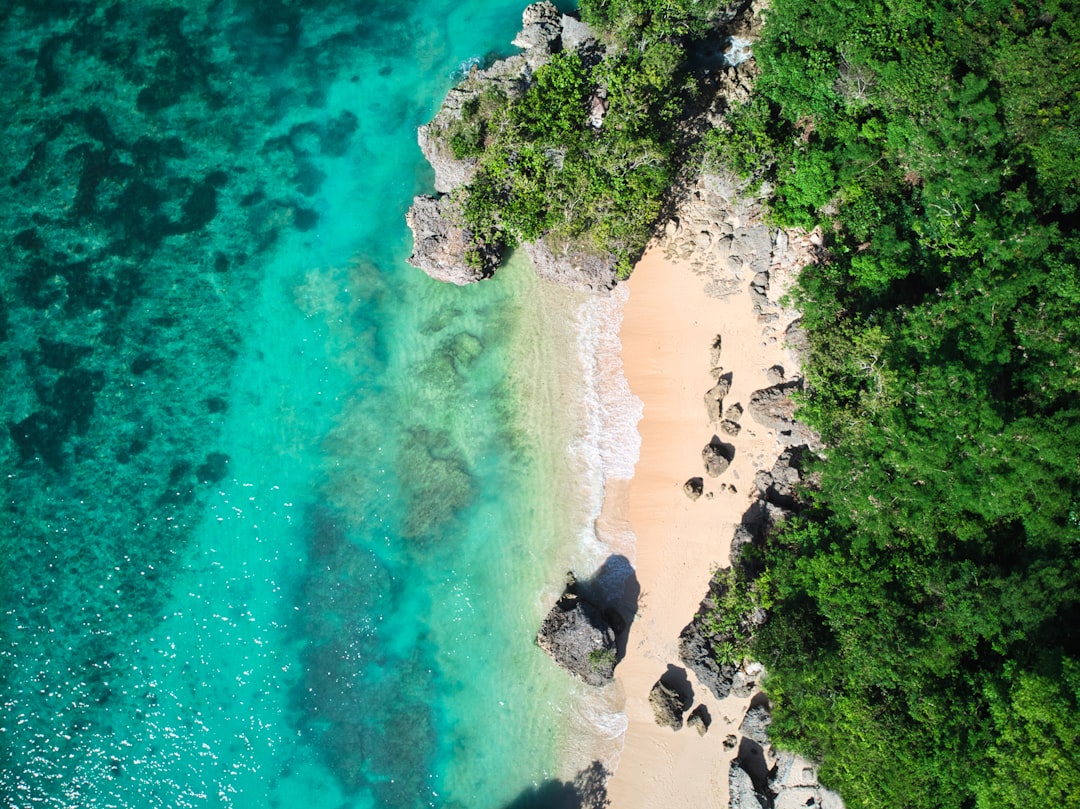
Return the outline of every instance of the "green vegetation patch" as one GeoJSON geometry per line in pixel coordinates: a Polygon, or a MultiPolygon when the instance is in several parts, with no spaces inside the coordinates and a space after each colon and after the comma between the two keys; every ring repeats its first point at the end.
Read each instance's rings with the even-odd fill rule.
{"type": "Polygon", "coordinates": [[[582,16],[607,33],[605,58],[585,58],[577,52],[559,52],[535,72],[533,85],[519,98],[509,100],[490,90],[468,104],[461,119],[447,134],[450,149],[457,158],[478,157],[479,167],[472,181],[458,192],[464,223],[482,243],[507,248],[548,235],[585,250],[613,254],[621,276],[626,277],[654,231],[666,196],[697,139],[686,124],[701,99],[698,84],[690,68],[691,53],[712,20],[723,19],[730,3],[709,2],[668,9],[658,17],[642,3],[602,3],[592,0],[582,3],[582,16]]]}
{"type": "Polygon", "coordinates": [[[803,314],[810,345],[801,415],[828,443],[814,467],[821,481],[811,508],[772,539],[765,555],[777,601],[752,650],[771,672],[767,686],[777,711],[771,730],[779,743],[825,759],[822,777],[853,807],[1059,807],[1080,805],[1080,719],[1076,672],[1080,661],[1080,243],[1075,227],[1080,197],[1080,17],[1074,3],[910,1],[877,5],[838,0],[773,0],[756,54],[762,73],[755,98],[706,139],[711,159],[773,186],[772,211],[778,224],[823,227],[826,255],[802,273],[793,296],[803,314]]]}

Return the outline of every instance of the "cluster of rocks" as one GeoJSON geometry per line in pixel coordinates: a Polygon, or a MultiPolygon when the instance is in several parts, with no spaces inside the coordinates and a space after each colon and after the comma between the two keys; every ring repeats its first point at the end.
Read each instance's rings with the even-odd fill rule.
{"type": "Polygon", "coordinates": [[[749,291],[754,311],[761,323],[778,324],[784,314],[779,301],[790,287],[799,270],[820,257],[821,233],[771,228],[765,220],[765,200],[771,190],[765,184],[754,193],[741,181],[729,175],[705,174],[687,191],[678,207],[678,213],[666,222],[660,243],[667,257],[688,265],[705,280],[705,293],[718,299],[742,291],[749,280],[749,291]]]}
{"type": "MultiPolygon", "coordinates": [[[[668,673],[657,680],[650,692],[649,699],[656,723],[662,727],[669,727],[676,732],[684,726],[684,716],[693,703],[693,693],[685,679],[680,682],[671,676],[671,671],[680,672],[672,666],[668,673]]],[[[707,733],[712,721],[708,708],[703,704],[698,704],[685,719],[686,726],[694,729],[701,737],[707,733]]]]}

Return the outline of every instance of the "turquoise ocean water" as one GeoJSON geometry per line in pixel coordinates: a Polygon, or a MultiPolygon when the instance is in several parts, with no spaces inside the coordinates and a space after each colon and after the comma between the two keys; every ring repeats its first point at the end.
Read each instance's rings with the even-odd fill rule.
{"type": "Polygon", "coordinates": [[[500,807],[618,747],[619,715],[553,667],[532,640],[567,568],[588,569],[604,557],[589,528],[602,486],[599,433],[587,335],[608,307],[539,285],[527,267],[513,263],[493,282],[466,289],[438,285],[404,263],[412,244],[402,216],[412,197],[432,184],[414,135],[461,71],[509,43],[520,24],[521,0],[342,2],[323,0],[188,0],[179,3],[6,0],[0,4],[3,265],[0,276],[0,340],[3,370],[3,515],[0,533],[0,805],[7,807],[500,807]]]}

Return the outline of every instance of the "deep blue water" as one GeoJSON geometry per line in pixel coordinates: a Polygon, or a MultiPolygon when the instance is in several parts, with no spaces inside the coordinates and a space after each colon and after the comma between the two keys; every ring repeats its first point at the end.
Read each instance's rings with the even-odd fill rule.
{"type": "Polygon", "coordinates": [[[432,184],[414,137],[464,65],[509,43],[520,24],[521,1],[334,3],[329,0],[192,0],[180,3],[6,0],[0,6],[4,265],[0,279],[0,338],[4,389],[0,454],[4,467],[0,652],[0,798],[11,807],[326,807],[499,806],[560,773],[581,695],[531,643],[547,593],[573,559],[574,508],[549,503],[574,419],[554,419],[538,434],[536,403],[564,381],[545,379],[552,359],[535,345],[554,338],[527,268],[512,267],[494,282],[465,290],[437,285],[403,263],[412,243],[402,218],[411,198],[432,184]]]}

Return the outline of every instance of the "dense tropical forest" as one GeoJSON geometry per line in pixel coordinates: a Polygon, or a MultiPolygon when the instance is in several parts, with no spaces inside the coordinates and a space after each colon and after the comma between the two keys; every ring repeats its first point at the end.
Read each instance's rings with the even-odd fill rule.
{"type": "Polygon", "coordinates": [[[672,182],[703,162],[771,188],[771,214],[780,226],[822,227],[825,241],[818,262],[804,269],[794,295],[810,339],[800,417],[820,432],[827,448],[812,463],[818,483],[802,513],[771,537],[755,570],[767,571],[771,617],[753,641],[752,653],[768,667],[774,741],[824,760],[823,779],[853,807],[1077,807],[1080,795],[1080,234],[1080,9],[1065,0],[772,0],[755,54],[760,74],[751,100],[730,110],[718,128],[704,125],[710,87],[704,56],[732,5],[716,0],[581,0],[581,16],[608,36],[608,58],[591,62],[573,54],[558,56],[537,72],[535,85],[519,100],[480,99],[456,134],[455,151],[482,161],[466,200],[465,219],[482,237],[511,244],[553,232],[613,252],[627,272],[653,230],[672,182]],[[601,128],[586,123],[595,87],[606,90],[607,113],[601,128]]]}
{"type": "Polygon", "coordinates": [[[820,431],[829,447],[816,464],[821,484],[804,516],[774,537],[767,558],[776,606],[753,651],[770,668],[776,740],[824,758],[823,777],[837,786],[851,806],[988,807],[1080,807],[1080,235],[1080,12],[1068,2],[846,2],[842,0],[775,0],[755,54],[762,72],[753,101],[735,112],[731,128],[708,136],[714,157],[774,186],[772,209],[779,224],[825,227],[827,253],[801,274],[796,297],[811,339],[801,417],[820,431]]]}

